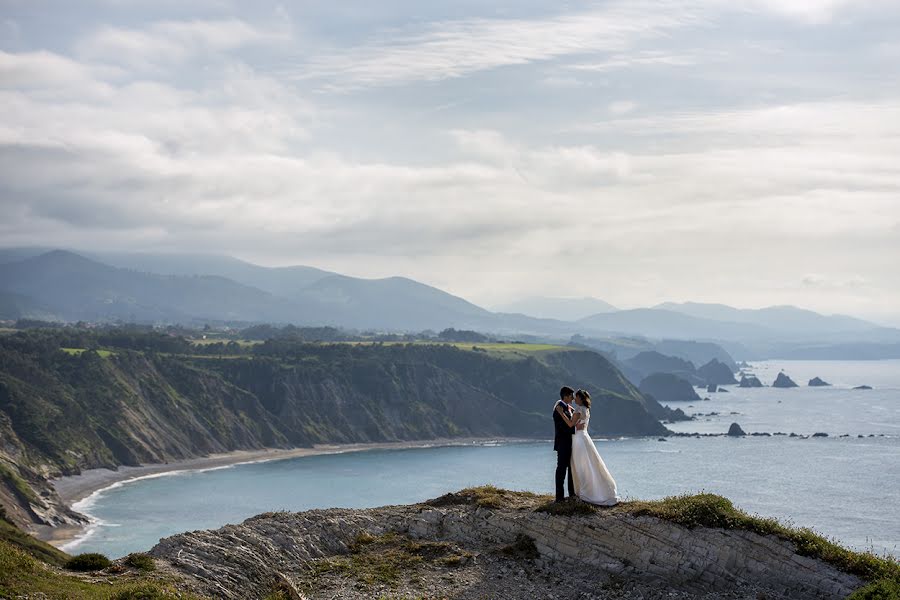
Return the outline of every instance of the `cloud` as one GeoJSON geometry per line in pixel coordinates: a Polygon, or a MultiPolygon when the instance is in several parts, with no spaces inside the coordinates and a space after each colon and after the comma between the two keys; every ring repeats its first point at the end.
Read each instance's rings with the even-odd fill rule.
{"type": "Polygon", "coordinates": [[[103,27],[80,41],[77,46],[78,55],[89,60],[124,64],[134,67],[146,67],[157,64],[179,63],[199,54],[229,51],[250,45],[283,42],[291,38],[290,30],[284,27],[276,29],[258,27],[241,20],[232,18],[220,20],[167,21],[154,23],[148,27],[139,29],[129,29],[114,27],[103,27]]]}
{"type": "Polygon", "coordinates": [[[612,2],[603,8],[573,15],[568,14],[541,20],[497,19],[476,19],[440,22],[428,26],[419,32],[397,33],[384,40],[314,58],[293,73],[295,77],[327,80],[333,88],[398,84],[416,81],[434,81],[459,77],[472,73],[504,66],[519,65],[592,52],[620,52],[641,41],[655,38],[675,29],[699,23],[700,15],[680,2],[612,2]]]}

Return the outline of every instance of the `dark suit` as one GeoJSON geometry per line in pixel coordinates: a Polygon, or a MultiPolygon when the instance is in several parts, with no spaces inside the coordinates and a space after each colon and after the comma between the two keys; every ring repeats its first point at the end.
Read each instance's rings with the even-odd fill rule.
{"type": "Polygon", "coordinates": [[[570,465],[572,453],[572,437],[575,432],[575,427],[568,426],[556,409],[557,406],[562,406],[568,418],[572,418],[573,410],[566,404],[561,401],[554,405],[553,418],[555,431],[554,444],[554,449],[557,453],[557,464],[555,476],[556,500],[564,500],[564,480],[567,480],[568,493],[570,497],[575,496],[574,485],[570,465]]]}

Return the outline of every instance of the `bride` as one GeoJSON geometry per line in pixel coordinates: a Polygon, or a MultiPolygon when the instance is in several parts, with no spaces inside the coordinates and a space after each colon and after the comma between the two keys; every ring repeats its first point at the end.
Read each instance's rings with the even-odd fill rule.
{"type": "Polygon", "coordinates": [[[571,466],[576,495],[583,501],[600,506],[613,506],[619,501],[615,482],[608,470],[588,432],[590,417],[591,396],[587,391],[580,389],[576,392],[574,413],[568,425],[576,427],[576,432],[573,436],[571,466]]]}

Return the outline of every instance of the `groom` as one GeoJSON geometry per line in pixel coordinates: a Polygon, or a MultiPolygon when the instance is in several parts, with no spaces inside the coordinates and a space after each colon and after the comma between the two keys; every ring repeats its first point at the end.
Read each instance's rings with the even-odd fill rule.
{"type": "Polygon", "coordinates": [[[556,501],[561,503],[564,499],[564,481],[566,478],[569,498],[575,497],[573,478],[570,466],[572,451],[573,436],[576,428],[568,426],[557,410],[559,406],[570,420],[575,410],[571,405],[574,399],[574,390],[567,386],[563,386],[560,391],[560,401],[554,405],[553,418],[555,431],[554,444],[554,449],[557,453],[557,465],[555,475],[556,501]]]}

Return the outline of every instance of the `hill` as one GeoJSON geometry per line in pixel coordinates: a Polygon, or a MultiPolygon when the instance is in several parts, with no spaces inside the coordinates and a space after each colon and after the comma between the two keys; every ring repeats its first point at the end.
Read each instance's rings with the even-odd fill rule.
{"type": "Polygon", "coordinates": [[[617,308],[605,301],[592,297],[575,298],[531,297],[522,299],[497,307],[495,311],[503,313],[517,313],[539,318],[554,319],[564,321],[575,321],[598,313],[615,312],[617,308]]]}
{"type": "Polygon", "coordinates": [[[14,476],[0,484],[0,499],[15,522],[57,524],[77,520],[47,485],[46,477],[78,473],[81,469],[162,462],[239,449],[309,446],[320,443],[378,442],[461,437],[524,437],[546,439],[553,432],[549,415],[563,383],[592,391],[597,435],[661,435],[667,431],[651,413],[659,413],[656,403],[643,397],[609,361],[594,352],[551,347],[508,345],[465,350],[451,344],[317,344],[275,339],[221,356],[203,354],[209,350],[170,336],[114,330],[96,333],[54,329],[0,337],[0,425],[4,440],[0,460],[14,476]]]}

